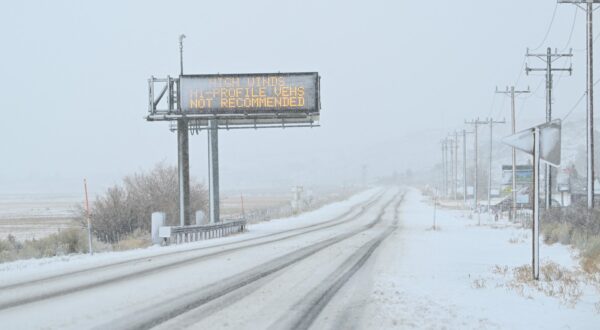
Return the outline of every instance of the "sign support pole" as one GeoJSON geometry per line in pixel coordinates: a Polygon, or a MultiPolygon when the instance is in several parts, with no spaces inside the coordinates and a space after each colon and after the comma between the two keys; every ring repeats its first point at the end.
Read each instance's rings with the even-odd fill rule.
{"type": "Polygon", "coordinates": [[[220,211],[219,188],[219,170],[218,147],[218,119],[210,119],[209,124],[210,128],[208,132],[209,136],[209,161],[210,183],[209,199],[210,215],[210,223],[216,223],[220,222],[220,211]]]}
{"type": "Polygon", "coordinates": [[[533,214],[532,237],[532,267],[533,277],[535,280],[539,280],[539,233],[540,211],[540,192],[539,178],[540,170],[540,149],[541,145],[540,140],[540,128],[536,127],[534,130],[533,139],[534,144],[533,149],[534,150],[533,157],[533,214]]]}
{"type": "Polygon", "coordinates": [[[184,119],[179,119],[177,122],[177,132],[178,154],[178,170],[179,192],[179,200],[180,226],[190,225],[189,217],[190,197],[190,187],[189,183],[190,178],[189,171],[189,147],[188,122],[184,119]]]}
{"type": "MultiPolygon", "coordinates": [[[[190,225],[190,214],[189,210],[190,206],[190,185],[189,162],[189,139],[188,124],[187,119],[183,118],[177,120],[177,133],[178,155],[178,172],[179,194],[179,214],[180,226],[190,225]]],[[[182,34],[179,38],[180,58],[180,74],[183,75],[183,40],[186,36],[182,34]]],[[[178,102],[179,111],[181,111],[181,106],[180,102],[178,102]]],[[[169,102],[172,108],[173,102],[169,102]]],[[[179,87],[177,92],[180,94],[179,87]]],[[[181,97],[177,97],[178,101],[181,97]]]]}
{"type": "Polygon", "coordinates": [[[532,225],[532,275],[535,280],[539,280],[540,267],[539,252],[540,247],[539,243],[540,225],[540,173],[542,161],[555,167],[559,167],[561,162],[561,120],[554,120],[554,121],[533,127],[522,131],[505,138],[504,143],[510,146],[525,152],[533,156],[533,176],[532,225]]]}

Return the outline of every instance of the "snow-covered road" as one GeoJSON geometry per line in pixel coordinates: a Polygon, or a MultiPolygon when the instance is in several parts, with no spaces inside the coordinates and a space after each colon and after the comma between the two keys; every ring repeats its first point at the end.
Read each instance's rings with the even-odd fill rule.
{"type": "Polygon", "coordinates": [[[11,328],[100,328],[105,329],[163,327],[226,327],[230,324],[237,327],[262,328],[272,325],[307,329],[334,294],[368,259],[382,241],[394,230],[402,195],[399,189],[377,189],[363,194],[330,211],[330,218],[311,219],[309,214],[304,222],[291,220],[265,224],[245,235],[172,249],[155,249],[141,256],[134,254],[108,258],[99,257],[99,265],[82,258],[79,266],[71,265],[65,269],[48,266],[48,274],[40,274],[44,266],[5,270],[0,288],[0,320],[11,328]]]}
{"type": "MultiPolygon", "coordinates": [[[[475,221],[463,217],[460,211],[438,210],[439,231],[431,231],[432,208],[416,189],[376,188],[310,213],[255,225],[242,235],[182,245],[125,252],[18,262],[0,265],[0,319],[4,329],[49,329],[143,329],[147,328],[172,329],[320,329],[451,328],[581,328],[598,329],[600,315],[593,310],[600,295],[588,287],[582,303],[565,307],[557,298],[534,292],[519,295],[506,284],[510,279],[492,272],[494,268],[521,266],[528,261],[527,231],[505,224],[484,222],[482,226],[475,226],[475,221]]],[[[542,253],[558,260],[566,267],[578,267],[569,250],[563,246],[543,247],[542,253]]]]}

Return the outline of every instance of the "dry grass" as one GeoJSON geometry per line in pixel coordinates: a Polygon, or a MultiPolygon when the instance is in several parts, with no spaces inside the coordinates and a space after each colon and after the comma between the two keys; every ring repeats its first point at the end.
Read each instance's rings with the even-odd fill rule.
{"type": "Polygon", "coordinates": [[[473,280],[471,286],[475,289],[482,289],[486,287],[486,283],[485,279],[479,278],[481,279],[477,279],[473,280]]]}
{"type": "Polygon", "coordinates": [[[504,276],[508,273],[509,267],[507,266],[502,266],[496,265],[492,268],[492,272],[495,274],[501,275],[504,276]]]}
{"type": "Polygon", "coordinates": [[[139,230],[135,230],[132,234],[117,242],[112,245],[112,250],[117,251],[121,251],[142,248],[148,247],[152,245],[152,242],[149,233],[139,230]]]}
{"type": "Polygon", "coordinates": [[[586,240],[582,254],[582,265],[583,269],[590,273],[600,273],[600,237],[591,237],[586,240]]]}
{"type": "Polygon", "coordinates": [[[147,238],[128,238],[123,240],[122,240],[112,245],[114,251],[123,251],[128,250],[148,247],[152,245],[151,239],[147,238]]]}
{"type": "Polygon", "coordinates": [[[571,271],[553,262],[546,262],[540,268],[540,281],[533,280],[531,266],[529,265],[524,265],[512,268],[511,272],[507,267],[496,266],[491,270],[495,273],[508,278],[504,286],[516,292],[520,295],[532,299],[530,292],[540,292],[547,296],[559,299],[562,304],[572,307],[578,303],[583,294],[582,286],[586,284],[591,284],[586,278],[585,274],[580,271],[571,271]]]}
{"type": "Polygon", "coordinates": [[[508,241],[511,244],[521,244],[527,242],[528,238],[529,240],[529,235],[524,233],[511,237],[508,241]]]}
{"type": "Polygon", "coordinates": [[[70,228],[48,236],[41,239],[35,239],[22,241],[18,241],[14,236],[9,235],[7,239],[0,240],[0,262],[5,262],[23,259],[50,257],[71,254],[88,252],[88,240],[86,231],[80,228],[70,228]]]}
{"type": "MultiPolygon", "coordinates": [[[[70,228],[48,236],[41,239],[36,239],[21,241],[17,240],[14,236],[9,235],[7,239],[0,239],[0,262],[7,262],[24,259],[29,259],[60,256],[74,254],[88,253],[89,246],[87,232],[84,228],[70,228]]],[[[150,234],[141,230],[137,230],[130,235],[111,245],[94,239],[92,243],[94,252],[119,251],[147,247],[151,245],[150,234]]]]}

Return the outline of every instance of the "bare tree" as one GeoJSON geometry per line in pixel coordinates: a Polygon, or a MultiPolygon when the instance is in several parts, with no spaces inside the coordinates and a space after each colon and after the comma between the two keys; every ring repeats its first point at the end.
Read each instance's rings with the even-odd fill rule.
{"type": "MultiPolygon", "coordinates": [[[[167,225],[177,225],[179,217],[178,200],[178,179],[176,167],[160,163],[148,173],[138,173],[125,177],[122,186],[117,185],[108,189],[104,195],[97,198],[92,205],[91,214],[93,232],[98,239],[110,243],[115,242],[120,238],[132,233],[136,230],[149,231],[151,214],[158,211],[167,213],[167,225]]],[[[202,184],[192,181],[190,186],[191,198],[191,210],[207,210],[207,193],[205,188],[202,184]]],[[[84,214],[82,209],[79,216],[84,220],[84,214]]]]}

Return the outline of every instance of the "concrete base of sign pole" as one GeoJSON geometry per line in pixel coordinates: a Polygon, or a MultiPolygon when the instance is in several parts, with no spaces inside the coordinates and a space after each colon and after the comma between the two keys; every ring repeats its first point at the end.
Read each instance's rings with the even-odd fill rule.
{"type": "Polygon", "coordinates": [[[197,210],[195,214],[195,224],[198,225],[202,225],[207,224],[205,212],[201,210],[197,210]]]}
{"type": "Polygon", "coordinates": [[[160,227],[164,226],[166,218],[166,214],[162,212],[154,212],[151,216],[151,231],[152,243],[155,244],[161,244],[162,239],[161,238],[159,234],[159,231],[160,227]]]}

